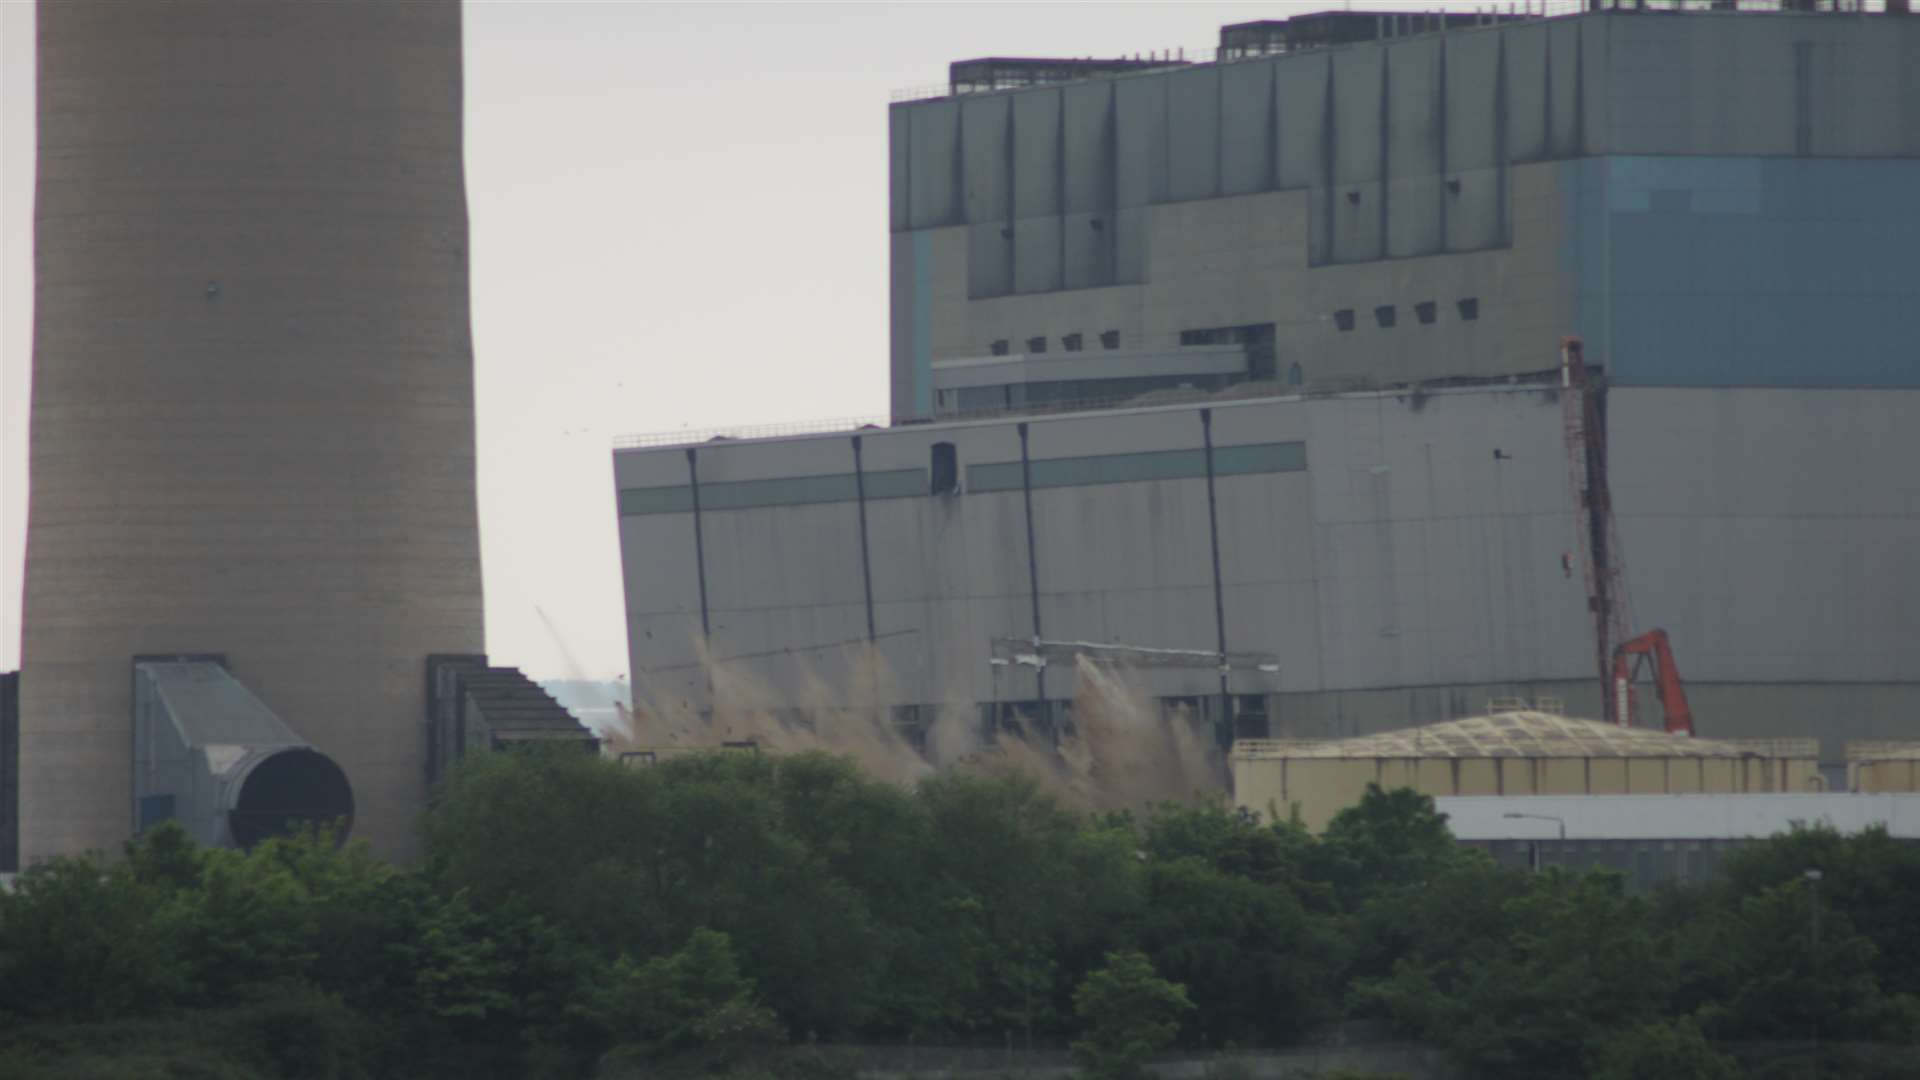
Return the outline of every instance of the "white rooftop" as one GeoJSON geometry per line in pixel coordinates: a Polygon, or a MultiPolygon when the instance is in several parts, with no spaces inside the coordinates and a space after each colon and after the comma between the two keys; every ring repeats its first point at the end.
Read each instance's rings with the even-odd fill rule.
{"type": "Polygon", "coordinates": [[[1739,794],[1512,796],[1446,796],[1434,800],[1458,840],[1556,839],[1559,832],[1555,817],[1565,822],[1567,839],[1670,840],[1757,839],[1789,831],[1795,822],[1825,824],[1845,834],[1884,824],[1895,838],[1920,839],[1920,794],[1791,793],[1787,794],[1739,794]],[[1508,819],[1508,812],[1530,816],[1508,819]]]}

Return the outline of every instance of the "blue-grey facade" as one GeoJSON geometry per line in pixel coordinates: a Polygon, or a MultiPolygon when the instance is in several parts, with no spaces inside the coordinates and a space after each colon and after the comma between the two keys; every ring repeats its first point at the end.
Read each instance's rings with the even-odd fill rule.
{"type": "Polygon", "coordinates": [[[897,420],[934,415],[941,364],[1027,349],[1172,350],[1233,328],[1268,327],[1272,348],[1248,357],[1247,378],[1384,385],[1548,369],[1560,334],[1584,336],[1592,359],[1630,385],[1915,386],[1916,283],[1905,267],[1920,238],[1915,199],[1920,160],[1920,20],[1899,15],[1614,12],[1516,23],[1122,75],[1063,85],[898,104],[892,108],[893,410],[897,420]]]}

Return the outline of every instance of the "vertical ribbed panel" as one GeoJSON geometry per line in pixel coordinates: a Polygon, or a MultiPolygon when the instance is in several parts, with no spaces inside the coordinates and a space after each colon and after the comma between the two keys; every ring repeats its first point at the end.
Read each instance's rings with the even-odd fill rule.
{"type": "Polygon", "coordinates": [[[114,850],[131,829],[130,659],[137,654],[218,652],[275,713],[344,768],[361,800],[357,832],[388,853],[406,854],[424,798],[423,672],[426,655],[483,648],[462,131],[461,14],[456,0],[399,3],[185,0],[162,5],[48,3],[40,5],[36,327],[22,685],[22,842],[26,859],[91,848],[114,850]]]}

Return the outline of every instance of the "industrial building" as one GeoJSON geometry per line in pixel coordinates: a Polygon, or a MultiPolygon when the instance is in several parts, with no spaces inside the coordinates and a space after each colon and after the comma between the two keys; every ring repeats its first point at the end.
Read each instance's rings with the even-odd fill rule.
{"type": "Polygon", "coordinates": [[[955,705],[1054,718],[1074,695],[1073,654],[1131,662],[1146,693],[1210,718],[1224,739],[1356,736],[1487,713],[1494,698],[1560,698],[1571,715],[1607,715],[1601,676],[1621,628],[1668,630],[1703,739],[1809,739],[1828,787],[1845,785],[1847,741],[1912,738],[1920,724],[1920,478],[1910,466],[1920,425],[1920,199],[1920,21],[1899,13],[1749,12],[1740,3],[1697,12],[1611,11],[1474,26],[1383,17],[1224,33],[1216,60],[1101,69],[1005,58],[957,65],[947,93],[892,105],[892,425],[812,433],[634,438],[613,454],[633,680],[640,706],[701,711],[742,686],[767,707],[874,705],[912,725],[955,705]],[[1587,382],[1567,379],[1558,347],[1564,334],[1584,337],[1587,382]]]}
{"type": "Polygon", "coordinates": [[[1318,831],[1341,810],[1358,802],[1370,784],[1387,789],[1406,787],[1431,796],[1519,796],[1805,792],[1826,790],[1817,766],[1818,743],[1813,739],[1733,740],[1695,738],[1518,708],[1489,715],[1345,739],[1272,740],[1248,739],[1235,742],[1231,759],[1234,797],[1240,805],[1283,821],[1294,814],[1318,831]]]}
{"type": "Polygon", "coordinates": [[[90,850],[117,851],[134,829],[174,815],[214,843],[350,812],[353,831],[387,854],[407,853],[427,794],[427,657],[483,649],[462,124],[461,10],[458,1],[304,4],[185,0],[163,5],[40,4],[38,12],[38,167],[35,210],[35,328],[22,669],[18,679],[17,810],[8,797],[4,824],[18,828],[18,862],[90,850]]]}

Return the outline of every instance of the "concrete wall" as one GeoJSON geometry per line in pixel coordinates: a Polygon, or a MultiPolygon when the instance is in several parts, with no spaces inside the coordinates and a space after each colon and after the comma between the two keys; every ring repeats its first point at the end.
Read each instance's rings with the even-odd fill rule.
{"type": "Polygon", "coordinates": [[[1920,137],[1920,23],[1912,19],[1752,15],[1688,18],[1609,13],[1488,28],[999,94],[893,106],[895,415],[920,417],[927,358],[985,355],[992,341],[1120,331],[1127,348],[1168,348],[1183,330],[1274,322],[1283,376],[1297,362],[1307,382],[1362,378],[1384,383],[1545,369],[1560,334],[1585,334],[1591,357],[1646,385],[1915,385],[1905,345],[1916,333],[1913,277],[1897,270],[1920,236],[1912,198],[1920,137]],[[1476,300],[1479,321],[1463,322],[1457,303],[1476,300]],[[1375,322],[1375,307],[1395,307],[1392,330],[1375,322]],[[1339,332],[1334,313],[1352,312],[1357,328],[1339,332]],[[1416,304],[1433,303],[1436,321],[1422,324],[1416,304]]]}
{"type": "Polygon", "coordinates": [[[424,657],[431,652],[477,652],[484,646],[475,499],[473,393],[461,139],[461,21],[457,2],[300,5],[198,0],[156,7],[43,4],[39,16],[36,334],[21,704],[23,859],[119,845],[132,825],[130,663],[136,653],[219,653],[274,712],[346,770],[360,804],[355,831],[386,853],[406,853],[424,798],[424,657]]]}

